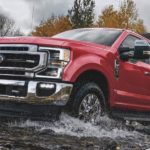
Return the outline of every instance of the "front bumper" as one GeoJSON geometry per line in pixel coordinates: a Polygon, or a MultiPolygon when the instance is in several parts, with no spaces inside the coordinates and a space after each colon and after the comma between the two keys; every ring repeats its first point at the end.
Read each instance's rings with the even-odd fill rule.
{"type": "MultiPolygon", "coordinates": [[[[49,82],[43,81],[28,81],[10,80],[6,80],[0,79],[0,101],[11,101],[29,104],[40,104],[45,105],[49,104],[65,106],[68,101],[72,90],[73,85],[72,84],[64,83],[49,82]],[[39,84],[43,84],[48,85],[48,89],[46,85],[45,89],[45,93],[46,92],[51,94],[41,95],[39,96],[40,88],[39,84]]],[[[44,88],[43,85],[41,90],[44,91],[44,88]]]]}

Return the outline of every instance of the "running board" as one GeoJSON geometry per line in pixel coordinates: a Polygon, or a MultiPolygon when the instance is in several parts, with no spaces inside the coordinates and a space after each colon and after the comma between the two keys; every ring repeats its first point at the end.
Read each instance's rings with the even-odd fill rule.
{"type": "Polygon", "coordinates": [[[124,110],[125,111],[119,110],[113,110],[111,113],[112,117],[118,118],[121,119],[127,120],[131,121],[129,120],[134,121],[139,121],[150,122],[150,112],[139,112],[124,110]]]}

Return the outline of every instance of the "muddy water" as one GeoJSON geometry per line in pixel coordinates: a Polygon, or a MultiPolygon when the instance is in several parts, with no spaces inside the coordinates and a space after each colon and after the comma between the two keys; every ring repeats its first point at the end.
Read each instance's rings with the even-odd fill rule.
{"type": "Polygon", "coordinates": [[[32,121],[28,120],[22,121],[1,122],[0,127],[0,150],[59,150],[79,150],[77,149],[86,150],[145,150],[150,148],[150,127],[137,126],[138,131],[129,131],[124,124],[124,122],[112,120],[107,117],[102,118],[99,122],[99,125],[94,126],[89,123],[85,123],[77,119],[71,117],[65,114],[60,115],[60,120],[52,122],[32,121]]]}

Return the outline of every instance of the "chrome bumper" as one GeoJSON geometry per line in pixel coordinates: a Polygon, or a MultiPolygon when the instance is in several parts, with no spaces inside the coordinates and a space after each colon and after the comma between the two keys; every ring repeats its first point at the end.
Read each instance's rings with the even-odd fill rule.
{"type": "Polygon", "coordinates": [[[6,80],[0,79],[0,85],[1,87],[5,86],[7,88],[8,86],[13,87],[13,86],[24,87],[26,86],[26,96],[18,96],[3,94],[0,93],[0,101],[9,101],[22,102],[36,104],[51,104],[60,105],[64,105],[68,102],[72,89],[73,85],[72,84],[60,83],[53,82],[39,81],[31,81],[25,82],[27,81],[10,80],[6,80]],[[50,84],[51,84],[55,85],[55,89],[54,93],[49,96],[37,96],[37,87],[39,83],[50,84]]]}

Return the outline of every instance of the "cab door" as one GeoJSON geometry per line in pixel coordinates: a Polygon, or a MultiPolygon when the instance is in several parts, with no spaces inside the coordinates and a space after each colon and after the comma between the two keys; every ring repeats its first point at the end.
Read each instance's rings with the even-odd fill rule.
{"type": "MultiPolygon", "coordinates": [[[[131,59],[127,61],[125,61],[119,60],[119,69],[118,78],[116,81],[116,88],[115,92],[116,96],[115,101],[115,105],[120,108],[121,107],[134,110],[139,110],[150,111],[150,60],[139,60],[131,59]]],[[[134,46],[135,40],[140,39],[131,35],[125,39],[121,45],[126,47],[133,48],[134,46]]]]}

